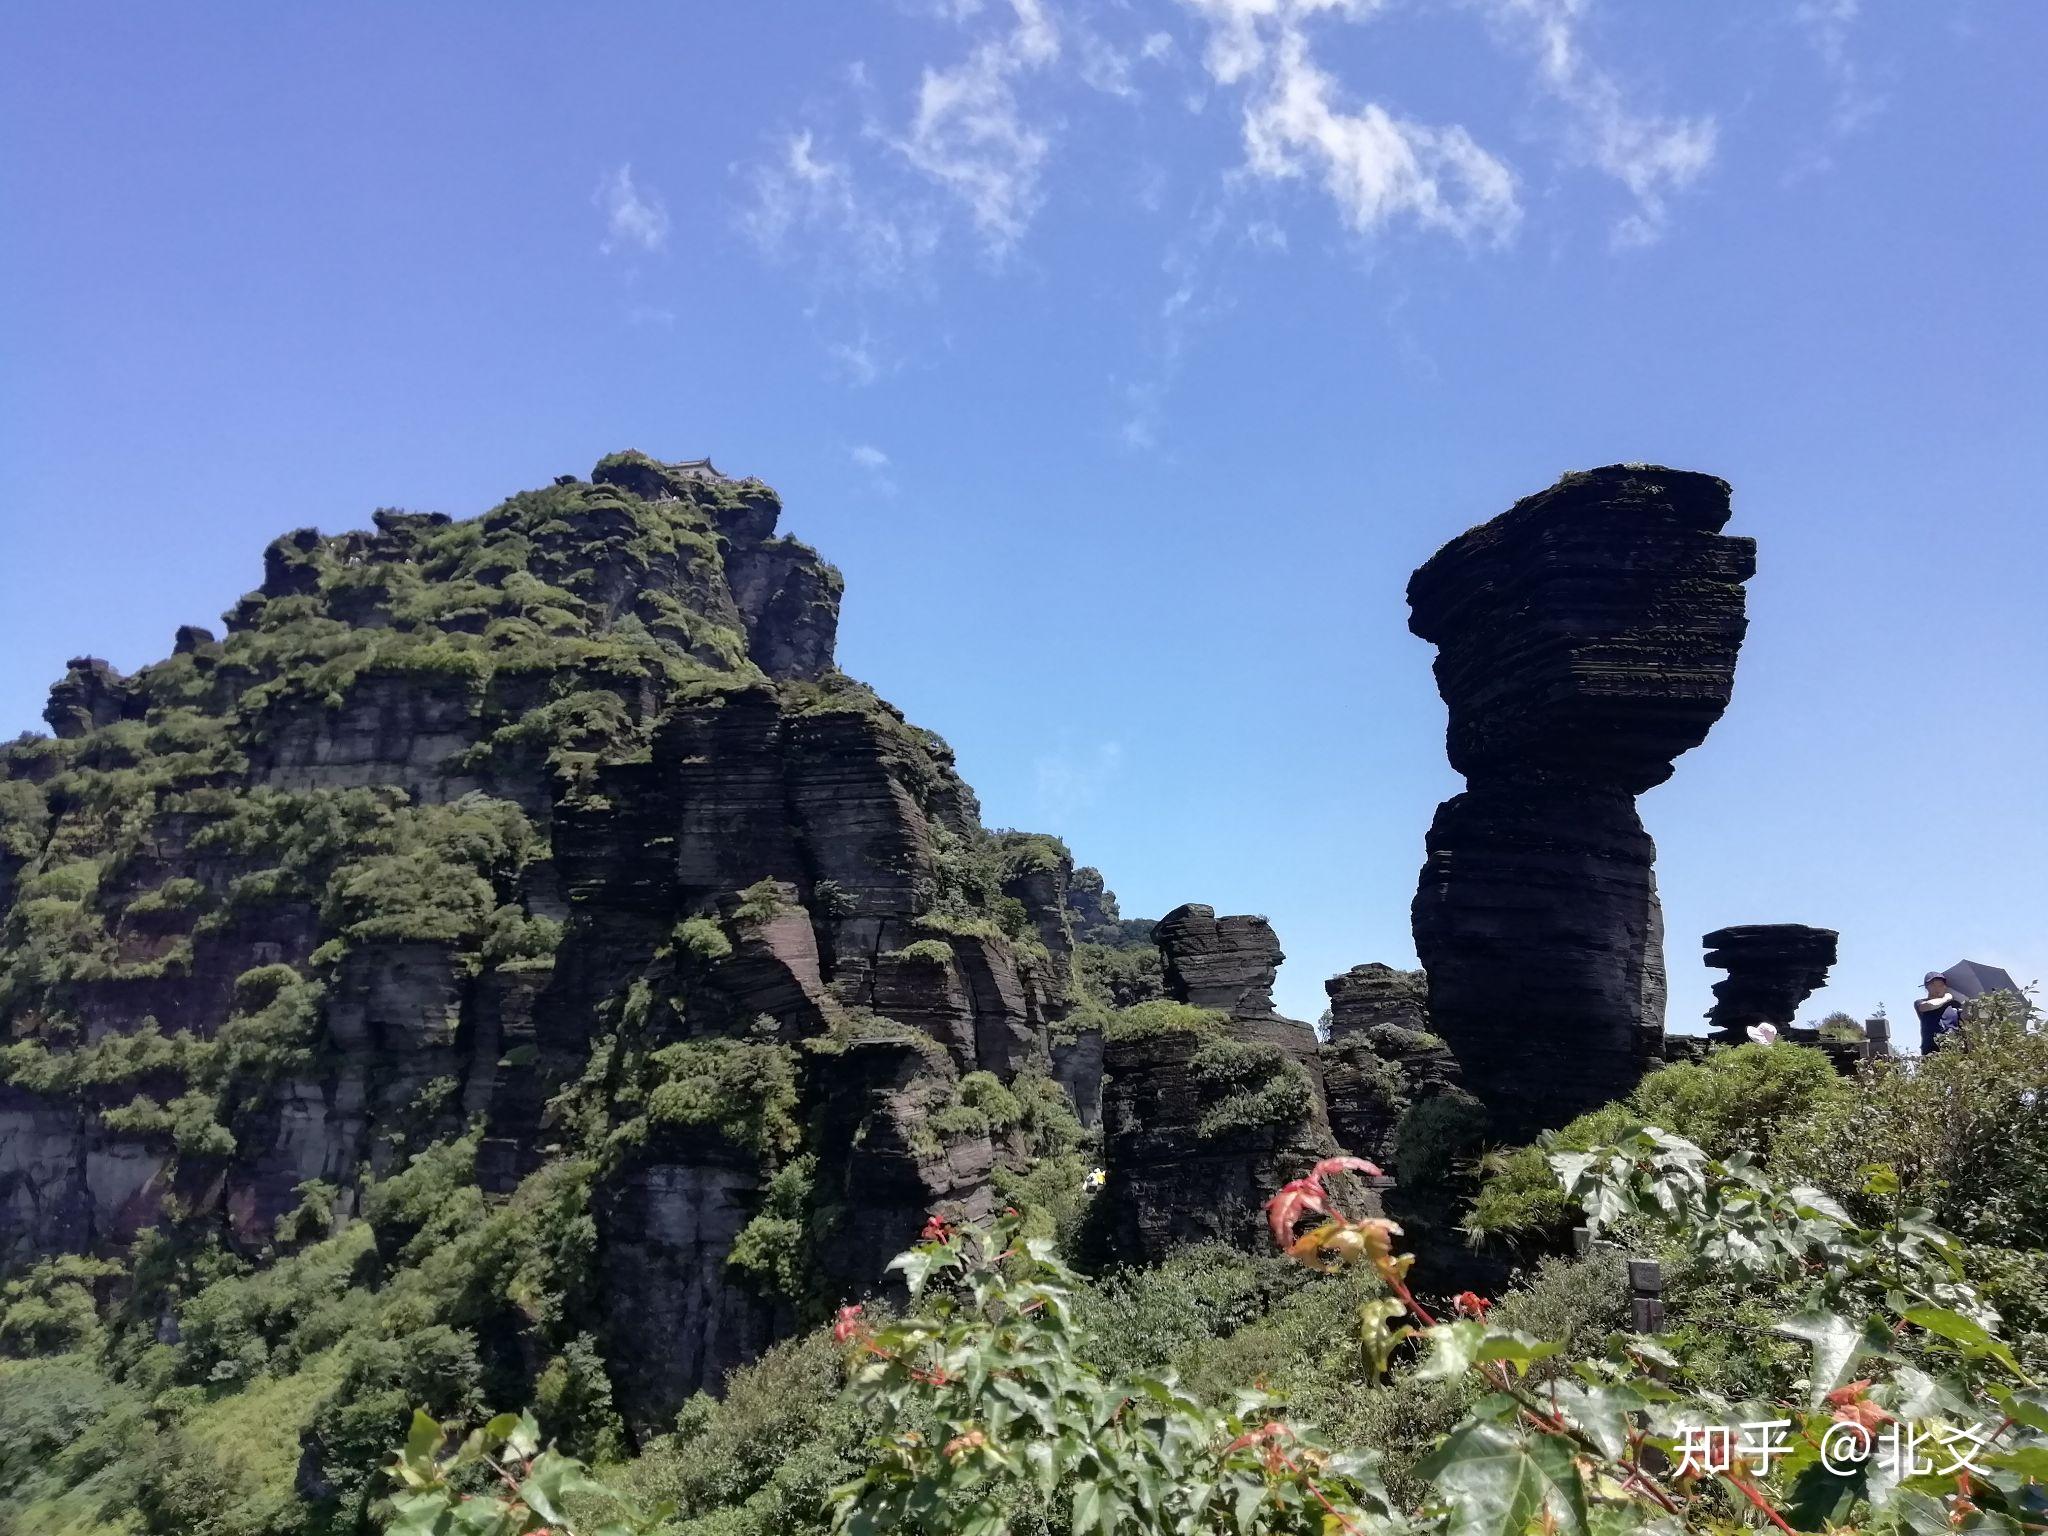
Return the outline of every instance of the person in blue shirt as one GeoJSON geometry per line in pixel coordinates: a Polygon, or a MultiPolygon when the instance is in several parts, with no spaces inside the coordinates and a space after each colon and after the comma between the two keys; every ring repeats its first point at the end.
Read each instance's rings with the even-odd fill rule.
{"type": "Polygon", "coordinates": [[[1945,976],[1938,972],[1927,974],[1924,980],[1926,995],[1914,1002],[1920,1021],[1922,1055],[1930,1055],[1950,1043],[1960,1026],[1963,999],[1952,992],[1945,976]]]}

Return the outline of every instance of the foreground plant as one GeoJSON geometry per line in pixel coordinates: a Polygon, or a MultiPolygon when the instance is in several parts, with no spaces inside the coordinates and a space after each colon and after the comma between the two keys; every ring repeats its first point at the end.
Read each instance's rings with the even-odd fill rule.
{"type": "MultiPolygon", "coordinates": [[[[834,1333],[854,1354],[852,1389],[881,1423],[869,1471],[835,1493],[835,1526],[850,1532],[922,1531],[994,1536],[1012,1531],[1438,1533],[1442,1536],[1671,1536],[1768,1526],[1784,1533],[1856,1530],[1914,1536],[2048,1531],[2048,1397],[1999,1333],[1999,1320],[1964,1281],[1961,1245],[1920,1210],[1897,1206],[1879,1228],[1863,1228],[1818,1190],[1780,1187],[1741,1157],[1719,1163],[1680,1137],[1638,1126],[1604,1148],[1552,1157],[1557,1174],[1597,1231],[1624,1222],[1655,1232],[1696,1261],[1790,1303],[1775,1332],[1806,1345],[1807,1365],[1768,1400],[1738,1402],[1686,1389],[1684,1368],[1663,1340],[1615,1334],[1596,1357],[1564,1361],[1562,1345],[1487,1322],[1488,1300],[1463,1292],[1440,1319],[1413,1294],[1397,1223],[1343,1211],[1329,1181],[1376,1169],[1354,1158],[1330,1159],[1276,1193],[1267,1209],[1276,1246],[1318,1272],[1370,1267],[1387,1292],[1360,1307],[1361,1343],[1375,1375],[1412,1359],[1419,1379],[1466,1383],[1471,1407],[1419,1467],[1432,1492],[1419,1509],[1395,1509],[1365,1455],[1328,1449],[1259,1393],[1223,1410],[1203,1406],[1168,1379],[1112,1380],[1079,1360],[1069,1302],[1072,1279],[1043,1241],[1021,1240],[1015,1219],[955,1231],[938,1222],[896,1263],[910,1287],[911,1316],[870,1329],[855,1308],[843,1312],[834,1333]]],[[[1873,1167],[1866,1193],[1896,1195],[1896,1179],[1873,1167]]]]}
{"type": "Polygon", "coordinates": [[[854,1308],[842,1313],[836,1331],[853,1352],[852,1390],[878,1420],[874,1462],[863,1476],[835,1493],[835,1527],[862,1536],[903,1530],[990,1536],[1027,1526],[1086,1532],[1136,1531],[1301,1533],[1398,1528],[1406,1523],[1389,1502],[1367,1455],[1332,1451],[1277,1414],[1264,1394],[1246,1393],[1227,1411],[1209,1409],[1165,1378],[1112,1379],[1079,1359],[1071,1303],[1074,1279],[1044,1239],[1024,1237],[1013,1213],[987,1227],[928,1226],[925,1241],[893,1262],[909,1285],[913,1316],[868,1328],[854,1308]]]}
{"type": "Polygon", "coordinates": [[[529,1413],[501,1415],[463,1437],[457,1425],[443,1425],[422,1412],[415,1412],[408,1439],[387,1471],[401,1490],[390,1499],[382,1528],[387,1536],[647,1536],[667,1518],[667,1508],[648,1516],[625,1514],[593,1523],[571,1514],[572,1503],[618,1505],[617,1494],[593,1477],[582,1462],[551,1447],[542,1450],[538,1427],[529,1413]]]}

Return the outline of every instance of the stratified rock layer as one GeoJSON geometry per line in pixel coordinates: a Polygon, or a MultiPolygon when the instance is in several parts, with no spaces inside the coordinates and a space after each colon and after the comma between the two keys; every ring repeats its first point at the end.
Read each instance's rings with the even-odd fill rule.
{"type": "Polygon", "coordinates": [[[1306,1063],[1313,1064],[1317,1048],[1312,1025],[1278,1015],[1271,995],[1279,966],[1286,959],[1270,923],[1263,916],[1241,915],[1218,917],[1211,906],[1191,903],[1172,910],[1153,927],[1153,940],[1159,949],[1167,994],[1179,1002],[1226,1015],[1232,1022],[1234,1036],[1274,1044],[1306,1063]]]}
{"type": "Polygon", "coordinates": [[[1746,618],[1742,583],[1755,571],[1753,541],[1720,534],[1729,516],[1729,487],[1711,476],[1644,466],[1615,466],[1573,475],[1446,545],[1410,579],[1411,629],[1439,647],[1434,673],[1449,708],[1448,753],[1469,787],[1438,808],[1413,909],[1416,948],[1428,975],[1430,1021],[1453,1048],[1500,1139],[1517,1140],[1624,1093],[1660,1049],[1665,995],[1661,916],[1652,869],[1655,848],[1635,812],[1634,797],[1669,777],[1675,757],[1701,742],[1727,705],[1746,618]]]}
{"type": "MultiPolygon", "coordinates": [[[[383,510],[365,532],[286,534],[265,551],[263,584],[234,607],[224,636],[181,628],[173,656],[126,678],[92,657],[73,662],[46,711],[55,735],[0,748],[0,1268],[70,1251],[119,1256],[143,1229],[176,1229],[179,1250],[267,1262],[289,1213],[315,1198],[345,1227],[427,1154],[483,1209],[527,1209],[539,1187],[586,1189],[590,1271],[526,1322],[517,1349],[536,1365],[588,1334],[609,1364],[617,1406],[633,1426],[666,1426],[682,1402],[827,1301],[873,1289],[931,1212],[986,1213],[995,1171],[1040,1154],[1016,1120],[1015,1087],[1045,1124],[1052,1027],[1069,1010],[1072,860],[1055,839],[988,832],[946,746],[833,666],[841,578],[812,549],[776,532],[780,502],[762,482],[625,453],[470,519],[383,510]]],[[[1084,922],[1121,937],[1114,898],[1090,872],[1084,922]]],[[[1063,1075],[1092,1095],[1100,1058],[1068,1051],[1063,1075]]]]}
{"type": "Polygon", "coordinates": [[[1269,1242],[1262,1217],[1264,1202],[1278,1187],[1336,1150],[1322,1097],[1321,1066],[1312,1027],[1276,1014],[1271,992],[1284,955],[1269,923],[1262,916],[1218,916],[1209,905],[1186,904],[1154,925],[1167,996],[1183,1007],[1139,1024],[1144,1007],[1111,1023],[1102,1042],[1102,1120],[1108,1176],[1103,1221],[1117,1255],[1153,1262],[1182,1242],[1220,1241],[1258,1252],[1269,1242]]]}
{"type": "Polygon", "coordinates": [[[1728,926],[1703,936],[1706,964],[1730,973],[1713,986],[1715,1001],[1706,1018],[1721,1037],[1739,1040],[1750,1025],[1768,1022],[1783,1029],[1791,1024],[1805,999],[1826,984],[1828,972],[1837,959],[1838,932],[1799,924],[1756,924],[1728,926]]]}
{"type": "Polygon", "coordinates": [[[1352,968],[1324,983],[1331,1000],[1330,1039],[1321,1050],[1323,1088],[1332,1132],[1343,1150],[1371,1161],[1390,1177],[1395,1169],[1399,1132],[1403,1118],[1414,1105],[1462,1090],[1462,1071],[1443,1039],[1428,1030],[1425,974],[1374,963],[1352,968]]]}

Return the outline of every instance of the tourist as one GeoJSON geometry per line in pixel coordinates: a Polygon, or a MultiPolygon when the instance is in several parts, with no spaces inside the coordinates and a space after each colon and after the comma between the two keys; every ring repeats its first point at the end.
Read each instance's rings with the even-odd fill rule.
{"type": "Polygon", "coordinates": [[[1914,1003],[1920,1019],[1922,1056],[1929,1055],[1942,1048],[1959,1028],[1963,1000],[1952,992],[1945,976],[1938,972],[1927,974],[1924,980],[1926,995],[1914,1003]]]}

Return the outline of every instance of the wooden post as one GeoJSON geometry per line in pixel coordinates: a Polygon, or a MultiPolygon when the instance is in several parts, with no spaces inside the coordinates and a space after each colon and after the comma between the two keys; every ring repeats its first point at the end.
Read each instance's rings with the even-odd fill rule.
{"type": "Polygon", "coordinates": [[[1638,1333],[1653,1334],[1661,1331],[1664,1322],[1663,1283],[1660,1262],[1654,1259],[1630,1259],[1628,1265],[1632,1328],[1638,1333]]]}

